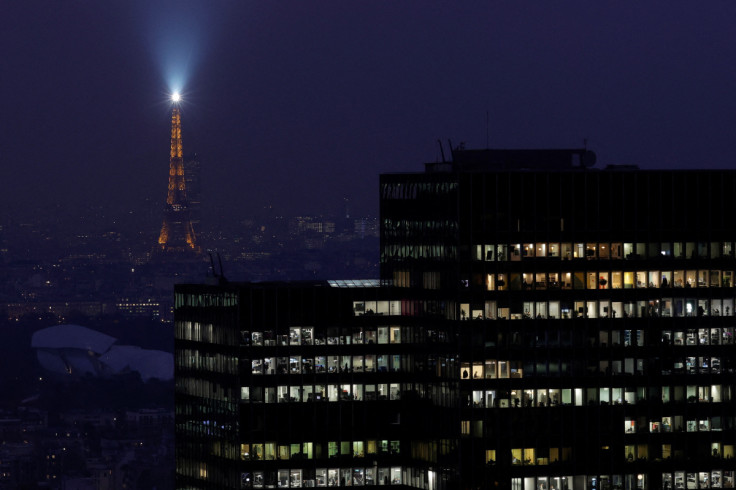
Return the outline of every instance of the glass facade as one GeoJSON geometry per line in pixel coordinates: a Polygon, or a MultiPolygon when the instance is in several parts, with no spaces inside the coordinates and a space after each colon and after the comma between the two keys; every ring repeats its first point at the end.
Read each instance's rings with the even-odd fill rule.
{"type": "Polygon", "coordinates": [[[733,360],[736,220],[730,198],[736,190],[735,171],[644,171],[628,167],[596,169],[574,162],[589,159],[585,151],[455,151],[453,164],[428,166],[426,173],[381,175],[381,283],[358,282],[176,286],[177,479],[190,488],[254,488],[394,485],[417,488],[608,489],[733,488],[736,402],[733,360]]]}
{"type": "MultiPolygon", "coordinates": [[[[437,442],[423,434],[425,419],[412,417],[416,413],[432,413],[430,419],[447,420],[456,407],[457,362],[453,355],[447,323],[442,320],[416,316],[417,302],[389,299],[390,292],[374,283],[345,286],[341,283],[241,284],[226,286],[176,286],[177,446],[177,485],[189,488],[261,488],[402,485],[427,486],[430,468],[417,454],[436,455],[437,442]],[[220,402],[225,402],[226,413],[215,415],[220,402]],[[223,302],[211,299],[222,294],[223,302]]],[[[441,442],[441,451],[448,453],[456,444],[449,436],[441,442]]],[[[446,432],[451,435],[453,426],[448,422],[446,432]]]]}

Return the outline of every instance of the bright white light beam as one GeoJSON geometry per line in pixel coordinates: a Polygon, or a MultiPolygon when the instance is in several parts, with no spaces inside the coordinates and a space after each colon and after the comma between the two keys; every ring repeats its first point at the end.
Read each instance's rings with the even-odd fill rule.
{"type": "Polygon", "coordinates": [[[178,92],[174,92],[171,97],[172,101],[176,103],[178,103],[181,99],[181,97],[179,93],[178,92]]]}

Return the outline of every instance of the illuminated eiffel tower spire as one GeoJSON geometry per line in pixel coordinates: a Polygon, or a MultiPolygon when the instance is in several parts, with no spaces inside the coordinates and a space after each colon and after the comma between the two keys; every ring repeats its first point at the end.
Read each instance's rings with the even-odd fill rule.
{"type": "Polygon", "coordinates": [[[192,226],[188,204],[184,171],[181,129],[181,117],[178,105],[178,97],[176,94],[173,99],[175,103],[172,111],[171,126],[170,160],[167,198],[164,213],[164,218],[158,242],[161,251],[199,251],[196,242],[196,236],[192,226]]]}

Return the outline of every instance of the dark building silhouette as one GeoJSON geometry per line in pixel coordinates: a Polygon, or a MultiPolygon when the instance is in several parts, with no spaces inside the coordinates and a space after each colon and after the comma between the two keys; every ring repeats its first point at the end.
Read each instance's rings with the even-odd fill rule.
{"type": "Polygon", "coordinates": [[[313,283],[186,285],[176,287],[177,437],[177,478],[180,486],[191,488],[253,488],[391,485],[429,489],[504,488],[517,490],[707,488],[733,488],[734,478],[734,299],[736,220],[730,198],[736,190],[736,170],[645,171],[629,165],[593,169],[595,155],[585,150],[454,150],[452,161],[427,165],[424,173],[381,175],[381,280],[374,283],[339,281],[313,283]]]}

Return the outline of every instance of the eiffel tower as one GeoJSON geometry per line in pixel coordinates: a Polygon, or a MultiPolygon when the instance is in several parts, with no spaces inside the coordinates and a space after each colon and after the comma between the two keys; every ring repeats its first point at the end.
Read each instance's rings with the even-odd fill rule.
{"type": "Polygon", "coordinates": [[[174,104],[171,119],[171,134],[168,188],[163,223],[158,241],[159,249],[163,252],[192,252],[199,253],[200,250],[196,243],[196,236],[192,225],[186,190],[186,182],[184,172],[183,153],[181,131],[181,117],[178,104],[179,98],[176,93],[173,98],[174,104]]]}

